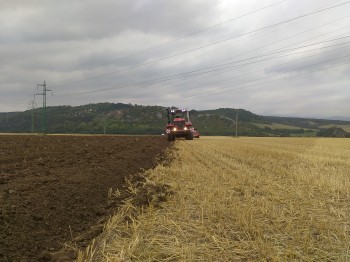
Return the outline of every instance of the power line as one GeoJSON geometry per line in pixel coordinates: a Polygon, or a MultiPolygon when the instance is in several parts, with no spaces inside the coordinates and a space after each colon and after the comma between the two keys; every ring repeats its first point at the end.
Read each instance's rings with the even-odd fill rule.
{"type": "MultiPolygon", "coordinates": [[[[300,49],[329,42],[338,40],[346,38],[349,38],[350,36],[344,36],[346,37],[335,38],[337,39],[326,40],[324,41],[311,44],[283,50],[260,55],[251,57],[244,59],[239,60],[228,63],[220,64],[196,70],[190,71],[191,72],[182,73],[181,76],[185,77],[192,76],[198,74],[202,74],[203,72],[200,71],[204,71],[204,73],[211,72],[214,72],[218,70],[229,68],[231,68],[231,66],[235,67],[235,64],[251,60],[258,58],[274,55],[278,54],[285,53],[299,49],[300,49]],[[204,70],[209,70],[207,69],[214,69],[212,70],[206,71],[204,70]]],[[[319,48],[313,49],[310,51],[323,49],[340,45],[348,44],[350,42],[344,42],[346,43],[342,43],[323,47],[319,48]]],[[[260,60],[257,62],[259,62],[264,60],[260,60]]],[[[243,65],[247,65],[249,64],[245,64],[243,65]]],[[[256,62],[251,62],[254,63],[256,62]]],[[[242,65],[237,65],[240,66],[242,65]]]]}
{"type": "Polygon", "coordinates": [[[57,87],[61,86],[74,84],[95,79],[109,75],[116,74],[122,72],[127,71],[138,68],[143,66],[152,64],[172,58],[185,54],[197,51],[204,48],[222,43],[242,36],[247,35],[268,29],[299,19],[335,8],[346,4],[350,3],[350,0],[340,4],[335,5],[312,12],[290,19],[257,29],[244,33],[237,35],[209,44],[175,54],[165,57],[160,58],[155,60],[134,65],[126,68],[111,72],[93,76],[91,77],[80,80],[70,82],[58,85],[54,85],[53,87],[57,87]]]}
{"type": "MultiPolygon", "coordinates": [[[[238,78],[244,76],[251,75],[251,74],[259,72],[264,71],[266,70],[265,66],[264,68],[248,72],[237,76],[235,75],[228,78],[222,79],[214,82],[211,84],[216,83],[214,84],[221,82],[226,81],[233,78],[238,78]]],[[[301,51],[303,52],[299,52],[291,54],[280,56],[270,58],[261,60],[239,65],[239,67],[243,66],[257,63],[272,59],[280,58],[292,55],[301,54],[301,53],[310,52],[308,51],[301,51]]],[[[284,65],[289,64],[291,64],[290,63],[302,60],[315,56],[320,55],[318,54],[310,56],[301,58],[301,59],[294,60],[290,62],[283,63],[273,66],[276,67],[284,65]]],[[[150,88],[152,89],[147,89],[147,93],[148,92],[155,88],[150,88]]],[[[329,50],[331,51],[326,51],[328,52],[335,51],[333,50],[329,50]]],[[[211,76],[206,76],[209,77],[213,77],[211,76]]],[[[320,50],[318,49],[320,48],[316,49],[316,50],[320,50]]],[[[314,50],[311,51],[315,51],[315,49],[314,50]]],[[[252,81],[253,82],[257,80],[252,81]]],[[[325,53],[327,52],[322,52],[325,53]]]]}
{"type": "MultiPolygon", "coordinates": [[[[247,63],[244,64],[232,65],[228,67],[221,68],[208,71],[204,72],[197,73],[190,76],[187,77],[191,77],[199,75],[213,72],[217,71],[221,71],[225,69],[229,69],[241,67],[245,66],[262,62],[273,59],[276,59],[293,55],[301,54],[306,52],[319,50],[335,46],[342,45],[343,43],[341,44],[314,49],[307,51],[303,51],[291,54],[283,55],[267,58],[260,60],[247,63]]],[[[258,70],[244,74],[247,75],[261,71],[265,70],[265,68],[263,69],[258,70]]],[[[218,80],[220,81],[216,81],[215,83],[222,82],[223,80],[218,80]]],[[[148,92],[153,89],[151,88],[152,89],[147,89],[147,93],[148,92]]],[[[281,64],[279,65],[287,64],[290,62],[281,64]]],[[[168,81],[170,79],[165,79],[165,81],[168,81]]],[[[230,77],[230,78],[224,80],[228,80],[229,79],[234,77],[230,77]]],[[[349,44],[350,42],[348,42],[345,44],[349,44]]],[[[306,58],[302,58],[301,60],[302,60],[306,58]]],[[[238,76],[233,76],[236,77],[238,76]]]]}
{"type": "Polygon", "coordinates": [[[209,26],[203,28],[197,31],[188,34],[182,37],[154,46],[144,50],[139,51],[117,59],[112,60],[107,63],[102,64],[99,66],[108,64],[111,62],[120,61],[134,56],[138,54],[146,52],[163,46],[168,45],[193,36],[217,27],[221,26],[225,24],[239,19],[258,12],[263,10],[283,3],[287,1],[288,0],[285,0],[277,2],[271,4],[255,10],[234,18],[232,18],[223,22],[219,23],[209,26]]]}
{"type": "MultiPolygon", "coordinates": [[[[251,51],[255,51],[272,45],[294,37],[298,35],[306,33],[316,29],[330,24],[343,19],[346,18],[350,17],[349,15],[342,17],[323,24],[319,26],[315,27],[285,38],[279,40],[260,47],[253,50],[248,51],[235,56],[234,58],[240,57],[244,54],[250,53],[251,51]]],[[[157,78],[156,80],[150,80],[139,83],[136,83],[132,85],[139,84],[141,85],[146,84],[150,84],[154,83],[159,82],[157,78]]],[[[177,77],[171,78],[165,77],[160,78],[166,81],[171,80],[177,78],[181,75],[176,75],[177,77]]],[[[325,35],[330,33],[326,33],[320,35],[316,37],[313,37],[299,43],[301,43],[306,42],[311,39],[321,37],[319,36],[325,35]]],[[[333,30],[331,33],[341,30],[349,26],[346,26],[342,28],[337,30],[333,30]]],[[[233,58],[228,58],[230,59],[225,59],[221,61],[231,60],[233,58]]],[[[221,66],[221,64],[216,63],[218,64],[213,64],[216,66],[221,66]]],[[[265,60],[269,60],[271,58],[267,59],[257,61],[260,62],[265,60]]],[[[204,73],[198,73],[194,75],[201,75],[204,73]]],[[[202,69],[197,69],[192,71],[197,71],[202,70],[202,69]]],[[[284,46],[286,47],[295,45],[293,44],[292,45],[284,46]]],[[[283,47],[278,49],[275,51],[282,49],[283,49],[283,47]]],[[[294,53],[297,54],[302,53],[304,52],[300,52],[298,53],[294,53]]],[[[227,67],[228,70],[231,67],[227,67]]],[[[320,50],[318,49],[313,49],[316,50],[320,50]]],[[[203,69],[208,69],[206,68],[208,67],[204,68],[203,69]]],[[[223,71],[225,70],[221,70],[219,71],[223,71]]],[[[211,72],[213,71],[209,71],[207,72],[211,72]]],[[[282,57],[284,56],[279,56],[282,57]]]]}
{"type": "MultiPolygon", "coordinates": [[[[237,64],[244,62],[260,58],[274,55],[292,51],[312,46],[317,45],[350,37],[350,36],[342,37],[324,41],[311,44],[294,48],[284,50],[252,57],[232,62],[204,68],[174,75],[149,80],[130,84],[119,87],[112,87],[94,90],[74,93],[63,95],[53,97],[55,98],[64,97],[68,96],[101,92],[116,89],[120,89],[134,86],[151,84],[154,83],[158,83],[162,82],[167,81],[181,77],[191,77],[199,75],[218,71],[231,68],[235,68],[268,60],[278,58],[283,56],[269,58],[244,64],[237,64]]],[[[304,53],[311,51],[320,50],[340,45],[349,44],[350,42],[345,42],[347,43],[343,43],[322,47],[297,53],[296,54],[304,53]]],[[[284,56],[289,56],[288,54],[284,56]]]]}
{"type": "MultiPolygon", "coordinates": [[[[237,66],[220,69],[220,73],[221,72],[227,71],[227,69],[231,70],[233,68],[239,67],[256,63],[259,63],[267,60],[279,58],[292,55],[299,54],[311,51],[314,51],[326,48],[332,47],[334,46],[326,46],[328,47],[319,48],[306,51],[299,52],[291,54],[277,56],[261,60],[252,62],[251,63],[241,64],[237,66]]],[[[136,86],[137,84],[142,85],[146,85],[163,82],[162,80],[163,78],[165,82],[166,81],[181,77],[181,75],[175,75],[178,76],[173,78],[171,77],[164,77],[159,80],[159,79],[145,81],[140,83],[134,83],[133,86],[136,86]]],[[[262,49],[263,48],[282,41],[291,37],[287,37],[278,41],[259,47],[258,49],[262,49]]],[[[212,72],[218,70],[209,70],[211,71],[201,73],[197,73],[192,76],[202,75],[203,74],[212,72]]],[[[321,34],[320,36],[314,37],[311,38],[301,42],[299,43],[302,43],[314,38],[317,38],[326,34],[321,34]]],[[[323,26],[334,22],[340,20],[339,18],[328,23],[321,25],[323,26]]],[[[317,27],[302,32],[302,33],[309,32],[309,31],[320,27],[318,25],[317,27]]],[[[234,57],[236,58],[242,55],[251,52],[252,50],[249,51],[244,53],[236,56],[234,57]]],[[[346,28],[344,27],[342,28],[337,30],[333,30],[332,33],[333,33],[340,30],[346,28]]],[[[207,76],[203,78],[211,77],[209,74],[208,76],[207,76]]],[[[193,77],[191,76],[182,76],[185,77],[193,77]]],[[[340,19],[342,19],[350,16],[347,16],[340,19]]],[[[300,34],[301,33],[294,35],[295,36],[300,34]]],[[[283,48],[280,48],[276,50],[279,50],[283,48]]],[[[196,81],[196,79],[195,79],[191,81],[196,81]]],[[[294,44],[290,45],[289,46],[293,46],[294,44]]],[[[255,48],[254,51],[257,50],[255,48]]],[[[197,71],[199,70],[195,70],[193,71],[197,71]]],[[[224,61],[227,60],[226,58],[224,61]]],[[[330,33],[325,33],[328,34],[330,33]]],[[[344,43],[340,44],[341,45],[344,43]]],[[[218,65],[220,64],[215,64],[218,65]]]]}
{"type": "MultiPolygon", "coordinates": [[[[276,43],[282,42],[288,39],[290,39],[303,34],[314,30],[331,24],[350,17],[350,15],[348,15],[343,17],[342,17],[323,24],[312,28],[293,35],[281,39],[277,41],[271,42],[267,44],[249,51],[241,53],[241,54],[234,56],[234,58],[236,58],[248,53],[273,45],[278,44],[276,43]]],[[[342,28],[337,30],[332,30],[331,34],[332,33],[333,33],[340,30],[350,26],[346,26],[342,28]]],[[[284,47],[282,47],[274,51],[295,45],[293,43],[292,45],[288,45],[284,47]]],[[[305,42],[306,42],[311,39],[314,39],[315,37],[313,37],[309,39],[301,42],[299,42],[299,44],[305,42]]],[[[232,58],[233,57],[222,60],[222,61],[231,60],[232,58]]],[[[316,38],[320,37],[321,36],[330,33],[326,33],[318,36],[316,38]]]]}
{"type": "MultiPolygon", "coordinates": [[[[245,54],[261,49],[270,45],[273,45],[288,39],[293,38],[297,36],[314,30],[325,26],[350,17],[350,15],[345,15],[347,16],[344,16],[323,24],[316,27],[311,28],[302,32],[287,37],[271,43],[252,50],[247,51],[235,56],[235,58],[239,57],[245,54]]],[[[227,50],[227,46],[231,45],[232,43],[229,44],[212,50],[210,50],[199,55],[199,56],[203,56],[205,54],[216,51],[219,49],[226,48],[227,50]]],[[[233,58],[227,58],[225,59],[220,61],[219,63],[223,61],[230,60],[233,58]]],[[[243,40],[251,38],[253,36],[250,36],[246,38],[242,38],[241,40],[243,40]]],[[[341,1],[337,1],[335,2],[339,2],[341,1]]],[[[334,32],[336,31],[332,31],[332,33],[334,32]]],[[[283,48],[282,46],[281,50],[283,48]]]]}
{"type": "MultiPolygon", "coordinates": [[[[284,72],[282,73],[287,73],[303,69],[328,62],[339,60],[347,57],[350,56],[349,54],[348,56],[344,56],[333,59],[331,59],[314,64],[306,66],[301,67],[284,72]]],[[[237,78],[266,70],[266,68],[261,69],[257,70],[238,76],[234,76],[223,80],[216,81],[213,83],[218,83],[224,81],[226,81],[232,78],[237,78]]],[[[236,86],[237,86],[250,83],[253,82],[260,81],[266,79],[266,77],[264,77],[262,78],[248,81],[244,81],[240,83],[233,85],[236,86]]],[[[214,92],[214,91],[226,89],[230,88],[233,86],[228,86],[230,87],[219,88],[205,92],[206,93],[214,92]]],[[[285,63],[283,63],[275,66],[273,67],[277,67],[283,65],[291,63],[289,62],[285,63]]],[[[191,97],[186,97],[183,99],[191,99],[191,97]]],[[[204,97],[207,96],[212,95],[210,94],[206,95],[204,95],[204,97]]],[[[303,57],[302,59],[298,59],[297,61],[300,60],[304,59],[303,57]]],[[[291,61],[294,62],[296,62],[295,61],[291,61]]],[[[203,93],[203,91],[200,92],[203,93]]],[[[198,96],[193,96],[196,97],[198,96]]]]}
{"type": "MultiPolygon", "coordinates": [[[[173,102],[185,100],[190,100],[203,97],[215,95],[228,92],[233,92],[248,88],[266,84],[283,80],[300,76],[320,71],[326,70],[337,67],[342,66],[343,66],[350,63],[350,61],[347,62],[339,65],[339,64],[323,68],[312,70],[308,72],[301,73],[290,76],[284,77],[278,79],[270,80],[265,82],[253,84],[251,85],[245,86],[231,90],[222,91],[214,93],[199,96],[195,96],[185,97],[180,100],[176,100],[173,102]]],[[[257,79],[259,80],[255,80],[243,83],[241,83],[231,86],[223,88],[217,89],[216,90],[221,90],[231,88],[235,86],[239,85],[262,80],[263,79],[257,79]]],[[[327,62],[342,59],[348,57],[350,57],[350,55],[349,55],[339,58],[325,61],[327,62]]],[[[284,73],[286,73],[302,69],[310,66],[305,66],[307,67],[303,67],[291,70],[287,72],[284,73]]],[[[212,90],[208,92],[207,93],[215,91],[215,90],[212,90]]],[[[313,64],[312,66],[316,65],[317,64],[313,64]]],[[[319,64],[321,63],[316,63],[319,64]]]]}
{"type": "MultiPolygon", "coordinates": [[[[147,81],[130,84],[124,86],[107,88],[96,90],[88,91],[77,93],[75,93],[64,95],[53,97],[54,98],[65,97],[69,96],[86,94],[93,93],[101,92],[116,89],[123,89],[129,87],[134,87],[142,85],[159,84],[159,83],[175,79],[175,77],[168,78],[162,79],[154,79],[153,82],[147,81]]],[[[198,73],[192,76],[196,76],[217,71],[221,71],[225,69],[229,69],[236,68],[249,65],[254,64],[273,59],[280,58],[293,55],[319,50],[344,44],[343,42],[342,44],[334,45],[331,46],[318,48],[306,51],[303,51],[291,54],[283,55],[278,56],[264,59],[247,63],[244,64],[232,65],[228,67],[216,69],[204,72],[198,73]]],[[[252,71],[254,72],[250,72],[247,74],[250,74],[264,70],[263,68],[262,70],[252,71]]],[[[223,80],[220,80],[216,82],[220,82],[223,80]]],[[[150,88],[146,90],[149,92],[150,88]]],[[[349,44],[350,42],[346,43],[349,44]]],[[[179,77],[179,75],[176,76],[179,77]]]]}
{"type": "MultiPolygon", "coordinates": [[[[243,62],[256,59],[257,58],[259,58],[278,54],[285,53],[299,49],[300,49],[313,46],[313,45],[317,45],[325,43],[342,39],[347,38],[349,38],[350,36],[347,36],[343,37],[330,40],[328,40],[320,42],[307,45],[293,48],[269,53],[261,55],[248,58],[232,62],[224,64],[208,67],[209,69],[216,68],[218,68],[212,71],[220,70],[221,68],[219,67],[225,66],[227,66],[223,68],[230,68],[230,66],[234,66],[235,64],[239,62],[243,62]]],[[[323,49],[340,45],[348,44],[350,42],[347,42],[343,43],[327,46],[315,49],[318,50],[323,49]]]]}

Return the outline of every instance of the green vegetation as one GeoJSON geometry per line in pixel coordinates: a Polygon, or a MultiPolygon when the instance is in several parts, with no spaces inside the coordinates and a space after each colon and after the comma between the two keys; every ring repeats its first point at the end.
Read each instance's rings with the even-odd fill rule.
{"type": "Polygon", "coordinates": [[[321,126],[319,127],[323,129],[333,128],[331,127],[336,127],[341,128],[347,132],[350,132],[350,127],[349,123],[348,125],[343,125],[339,124],[337,125],[333,124],[330,124],[321,126]]]}
{"type": "MultiPolygon", "coordinates": [[[[47,108],[47,121],[49,133],[114,134],[143,134],[158,135],[164,132],[166,122],[167,122],[165,107],[157,106],[147,106],[117,103],[101,103],[71,107],[73,106],[59,106],[47,108]]],[[[316,136],[317,132],[326,127],[338,126],[339,127],[350,127],[350,122],[343,121],[278,117],[260,116],[239,108],[238,136],[278,136],[282,137],[295,136],[303,136],[308,137],[316,136]]],[[[235,135],[236,122],[235,122],[237,110],[230,108],[219,108],[221,109],[199,111],[193,110],[190,113],[191,123],[200,131],[201,135],[217,135],[230,136],[235,135]]],[[[0,113],[0,132],[31,132],[34,123],[34,132],[41,132],[40,120],[41,116],[41,108],[22,112],[16,112],[0,113]]]]}
{"type": "Polygon", "coordinates": [[[317,136],[322,137],[333,137],[344,138],[348,138],[350,137],[350,133],[349,133],[345,131],[341,128],[335,126],[327,129],[321,129],[317,134],[317,136]]]}
{"type": "Polygon", "coordinates": [[[273,129],[283,129],[296,130],[300,129],[299,127],[287,125],[275,123],[267,124],[258,123],[254,123],[254,125],[258,126],[259,128],[263,128],[267,127],[273,129]]]}
{"type": "Polygon", "coordinates": [[[344,125],[350,125],[350,122],[346,121],[333,120],[323,119],[298,118],[292,117],[283,117],[265,116],[264,118],[267,122],[271,123],[287,125],[306,129],[316,129],[318,130],[327,124],[330,128],[331,126],[344,125]]]}

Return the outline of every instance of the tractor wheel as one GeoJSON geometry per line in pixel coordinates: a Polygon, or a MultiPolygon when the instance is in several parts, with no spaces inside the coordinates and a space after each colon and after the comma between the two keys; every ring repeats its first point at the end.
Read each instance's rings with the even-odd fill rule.
{"type": "Polygon", "coordinates": [[[185,140],[193,140],[193,135],[191,131],[190,134],[189,132],[185,138],[185,140]]]}
{"type": "Polygon", "coordinates": [[[175,141],[175,135],[171,134],[167,134],[167,140],[170,141],[175,141]]]}

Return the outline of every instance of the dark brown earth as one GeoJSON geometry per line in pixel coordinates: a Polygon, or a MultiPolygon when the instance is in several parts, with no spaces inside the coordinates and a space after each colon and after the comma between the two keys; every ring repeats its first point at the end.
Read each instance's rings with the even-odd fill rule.
{"type": "MultiPolygon", "coordinates": [[[[99,234],[102,230],[101,226],[122,202],[122,197],[115,201],[109,201],[108,194],[109,190],[124,190],[122,196],[127,197],[125,189],[125,180],[128,176],[132,180],[136,180],[142,170],[153,168],[164,155],[169,144],[163,137],[135,136],[27,136],[18,135],[14,136],[0,135],[0,261],[47,261],[54,260],[52,254],[62,249],[64,244],[70,242],[78,243],[80,248],[86,246],[90,240],[99,234]]],[[[74,259],[76,254],[72,253],[70,258],[74,259]]]]}

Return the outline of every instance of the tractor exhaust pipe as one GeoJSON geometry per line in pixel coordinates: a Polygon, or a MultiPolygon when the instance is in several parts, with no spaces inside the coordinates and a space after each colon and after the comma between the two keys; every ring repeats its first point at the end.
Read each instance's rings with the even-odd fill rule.
{"type": "Polygon", "coordinates": [[[170,115],[170,110],[168,107],[166,110],[167,112],[168,124],[172,123],[171,122],[170,115]]]}

